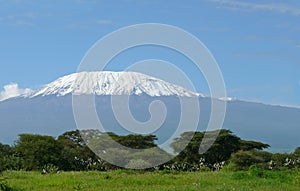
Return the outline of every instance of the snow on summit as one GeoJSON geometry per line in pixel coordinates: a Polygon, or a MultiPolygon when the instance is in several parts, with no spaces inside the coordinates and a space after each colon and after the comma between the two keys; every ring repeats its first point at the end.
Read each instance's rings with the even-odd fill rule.
{"type": "Polygon", "coordinates": [[[30,97],[41,96],[53,95],[62,96],[69,94],[84,94],[107,95],[135,95],[146,94],[150,96],[172,96],[189,97],[202,96],[201,94],[189,91],[181,87],[147,75],[135,72],[118,72],[99,71],[95,72],[86,72],[74,73],[60,78],[46,85],[41,89],[33,93],[30,97]]]}

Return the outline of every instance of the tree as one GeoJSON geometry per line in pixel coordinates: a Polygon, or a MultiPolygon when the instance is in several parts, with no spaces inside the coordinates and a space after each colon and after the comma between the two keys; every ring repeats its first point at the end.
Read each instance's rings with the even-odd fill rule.
{"type": "Polygon", "coordinates": [[[98,158],[97,157],[90,149],[86,144],[85,139],[84,141],[82,137],[79,130],[74,130],[76,131],[72,131],[66,132],[58,137],[57,141],[61,146],[62,147],[60,160],[59,161],[59,165],[60,169],[65,170],[88,170],[90,164],[95,162],[98,158]]]}
{"type": "Polygon", "coordinates": [[[12,149],[9,145],[5,145],[0,143],[0,172],[1,172],[7,169],[7,159],[12,153],[12,149]]]}
{"type": "Polygon", "coordinates": [[[199,146],[203,138],[204,134],[205,133],[199,132],[194,133],[192,132],[184,132],[179,138],[175,138],[175,140],[170,145],[175,153],[178,153],[177,157],[174,159],[180,162],[193,163],[197,163],[201,157],[198,153],[199,151],[199,146]],[[190,140],[191,136],[192,138],[190,142],[190,140]]]}
{"type": "Polygon", "coordinates": [[[293,154],[295,158],[295,164],[296,162],[295,166],[298,168],[300,168],[300,147],[296,148],[293,154]]]}
{"type": "Polygon", "coordinates": [[[247,151],[255,149],[259,150],[263,150],[263,149],[271,147],[270,146],[270,145],[259,142],[253,141],[244,140],[240,140],[240,150],[247,151]]]}
{"type": "Polygon", "coordinates": [[[155,135],[136,135],[132,134],[124,136],[118,136],[113,134],[111,135],[114,140],[124,146],[135,149],[145,149],[154,147],[158,146],[153,142],[157,139],[155,135]]]}
{"type": "Polygon", "coordinates": [[[20,170],[22,167],[22,163],[23,159],[20,157],[18,155],[15,151],[14,148],[8,145],[2,144],[0,142],[0,172],[6,170],[20,170]]]}
{"type": "Polygon", "coordinates": [[[49,164],[58,165],[59,158],[61,153],[61,147],[53,137],[49,136],[35,135],[25,134],[21,134],[20,136],[19,134],[19,139],[16,143],[15,149],[19,156],[23,158],[23,168],[27,170],[35,170],[40,169],[44,166],[49,164]]]}
{"type": "Polygon", "coordinates": [[[296,148],[293,154],[298,158],[300,158],[300,147],[296,148]]]}
{"type": "Polygon", "coordinates": [[[231,156],[231,154],[236,152],[238,151],[240,147],[239,142],[240,144],[240,138],[235,135],[229,130],[221,130],[215,142],[212,146],[207,152],[203,154],[204,157],[210,164],[219,163],[223,161],[227,161],[231,156]]]}
{"type": "Polygon", "coordinates": [[[13,153],[13,149],[8,145],[0,143],[0,157],[3,156],[7,156],[12,154],[13,153]]]}
{"type": "MultiPolygon", "coordinates": [[[[194,133],[190,132],[182,133],[181,137],[175,139],[175,140],[171,145],[174,151],[178,153],[183,145],[187,144],[187,147],[179,153],[179,154],[175,159],[175,161],[180,162],[184,162],[192,164],[198,164],[199,160],[204,158],[206,165],[212,167],[215,163],[219,163],[223,161],[227,161],[230,158],[231,154],[239,150],[240,146],[240,138],[232,134],[231,130],[220,130],[219,134],[217,138],[211,147],[207,152],[203,154],[199,154],[199,148],[205,134],[201,132],[196,132],[189,143],[188,138],[194,133]]],[[[213,137],[217,132],[207,132],[208,139],[213,137]]]]}
{"type": "MultiPolygon", "coordinates": [[[[154,142],[156,139],[156,135],[130,135],[120,136],[113,133],[106,133],[93,138],[95,139],[90,140],[88,144],[96,154],[102,157],[108,161],[119,166],[126,167],[134,167],[134,164],[145,165],[144,168],[149,168],[165,162],[171,159],[171,156],[166,152],[158,147],[154,142]],[[124,147],[120,146],[123,145],[124,147]]],[[[136,166],[136,168],[143,168],[140,166],[136,166]]]]}

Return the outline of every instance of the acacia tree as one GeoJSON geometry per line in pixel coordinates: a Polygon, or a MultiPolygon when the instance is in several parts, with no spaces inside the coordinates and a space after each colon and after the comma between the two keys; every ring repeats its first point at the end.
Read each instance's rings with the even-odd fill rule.
{"type": "Polygon", "coordinates": [[[138,135],[134,134],[121,136],[113,133],[106,133],[95,137],[89,141],[88,145],[97,153],[113,163],[121,166],[133,168],[139,168],[144,165],[144,167],[151,167],[154,165],[160,164],[171,159],[170,154],[161,149],[153,142],[157,139],[155,135],[138,135]],[[127,149],[131,147],[133,149],[127,149]],[[125,146],[123,147],[119,145],[125,146]]]}
{"type": "Polygon", "coordinates": [[[153,142],[157,139],[155,135],[136,135],[132,134],[123,136],[119,136],[111,133],[111,135],[110,136],[117,142],[124,146],[129,147],[135,149],[143,149],[152,148],[158,146],[153,142]]]}
{"type": "Polygon", "coordinates": [[[259,142],[253,141],[244,140],[240,140],[240,150],[247,151],[254,150],[252,149],[262,150],[266,148],[269,148],[270,146],[270,145],[259,142]]]}
{"type": "MultiPolygon", "coordinates": [[[[212,167],[215,163],[219,163],[225,161],[226,161],[230,158],[231,154],[236,152],[240,150],[241,144],[241,139],[235,135],[229,130],[222,129],[224,130],[220,130],[217,138],[213,144],[207,152],[203,154],[199,154],[199,148],[204,136],[204,132],[196,132],[191,140],[187,143],[188,138],[194,133],[190,132],[183,133],[180,137],[175,139],[171,146],[176,154],[181,150],[183,144],[187,144],[186,148],[179,153],[177,157],[175,157],[175,161],[180,163],[185,162],[183,163],[195,164],[199,163],[199,160],[204,159],[206,166],[212,167]]],[[[217,132],[213,131],[214,132],[207,132],[207,139],[213,138],[213,137],[217,132]]]]}
{"type": "Polygon", "coordinates": [[[36,135],[26,134],[21,134],[20,136],[19,134],[19,139],[16,143],[15,148],[16,151],[23,160],[23,161],[22,165],[24,169],[29,170],[37,170],[43,168],[43,166],[50,164],[54,165],[58,165],[62,147],[57,142],[53,137],[49,136],[36,135]]]}
{"type": "Polygon", "coordinates": [[[61,146],[62,147],[61,154],[59,161],[59,165],[60,169],[65,170],[88,170],[88,166],[92,163],[98,160],[97,156],[89,149],[89,148],[86,144],[85,140],[82,137],[79,130],[74,130],[76,131],[72,131],[66,132],[58,137],[57,141],[61,146]]]}

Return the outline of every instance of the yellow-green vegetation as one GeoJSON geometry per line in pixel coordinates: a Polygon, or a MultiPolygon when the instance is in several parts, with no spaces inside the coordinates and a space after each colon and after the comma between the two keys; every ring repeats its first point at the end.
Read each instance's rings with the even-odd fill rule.
{"type": "Polygon", "coordinates": [[[0,176],[0,190],[15,190],[31,190],[46,191],[51,190],[55,191],[62,190],[66,191],[71,190],[110,190],[108,191],[117,190],[140,190],[144,191],[151,190],[197,190],[229,191],[233,190],[244,191],[256,190],[273,191],[291,190],[299,191],[300,185],[300,170],[268,171],[260,170],[255,168],[248,171],[232,172],[223,171],[215,172],[188,172],[166,171],[158,171],[150,172],[126,170],[120,170],[104,172],[95,171],[75,172],[63,172],[56,174],[49,174],[43,175],[39,172],[13,171],[5,171],[0,176]]]}

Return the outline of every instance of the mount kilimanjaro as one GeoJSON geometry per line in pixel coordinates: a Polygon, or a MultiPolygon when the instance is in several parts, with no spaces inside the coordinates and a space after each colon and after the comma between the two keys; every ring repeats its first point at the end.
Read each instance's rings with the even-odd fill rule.
{"type": "Polygon", "coordinates": [[[137,95],[146,94],[153,97],[164,96],[173,96],[190,97],[201,96],[201,94],[192,92],[185,89],[181,87],[147,75],[139,73],[133,72],[108,72],[105,71],[101,72],[86,72],[76,73],[62,77],[49,84],[45,86],[41,89],[28,96],[31,98],[39,96],[50,96],[48,95],[64,96],[72,93],[79,94],[109,95],[137,95]]]}
{"type": "MultiPolygon", "coordinates": [[[[210,115],[211,98],[206,97],[199,93],[192,92],[181,87],[144,74],[133,72],[81,72],[62,77],[29,94],[23,95],[5,100],[0,102],[0,142],[10,144],[17,139],[18,134],[25,133],[47,134],[48,135],[57,136],[63,132],[76,129],[76,124],[73,116],[72,103],[72,95],[95,95],[95,99],[96,107],[99,118],[104,126],[110,131],[119,134],[129,134],[118,122],[114,116],[111,106],[111,96],[129,96],[129,106],[133,116],[138,120],[142,122],[146,121],[151,117],[149,111],[149,105],[152,101],[159,100],[164,102],[168,112],[165,120],[161,128],[153,133],[158,136],[158,142],[162,142],[167,139],[172,131],[175,131],[180,120],[180,98],[194,99],[198,99],[200,104],[200,121],[198,125],[198,130],[205,131],[210,115]]],[[[229,129],[244,139],[248,139],[260,141],[270,144],[273,151],[290,151],[300,145],[298,136],[300,132],[300,109],[280,106],[273,106],[260,103],[249,102],[238,100],[232,100],[218,99],[218,101],[227,101],[227,109],[226,116],[223,128],[229,129]]]]}

